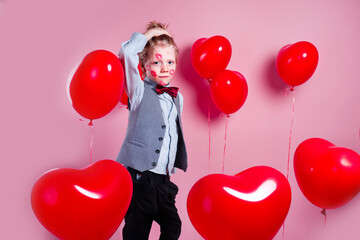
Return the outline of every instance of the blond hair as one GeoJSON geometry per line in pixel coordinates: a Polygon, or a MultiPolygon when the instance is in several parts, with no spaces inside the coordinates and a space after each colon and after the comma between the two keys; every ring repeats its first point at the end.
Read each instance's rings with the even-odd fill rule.
{"type": "MultiPolygon", "coordinates": [[[[146,72],[144,64],[148,58],[151,50],[157,45],[169,46],[173,46],[173,47],[175,51],[175,60],[177,61],[178,56],[179,54],[179,50],[175,42],[172,37],[166,34],[162,34],[162,35],[151,37],[153,38],[149,39],[146,45],[143,50],[143,51],[138,54],[139,56],[140,64],[143,74],[146,72]]],[[[164,30],[167,30],[167,25],[163,23],[152,21],[147,26],[146,30],[149,30],[155,28],[160,28],[164,30]]]]}
{"type": "Polygon", "coordinates": [[[160,28],[164,30],[167,30],[168,25],[166,24],[154,21],[150,22],[147,26],[146,30],[149,30],[155,28],[160,28]]]}

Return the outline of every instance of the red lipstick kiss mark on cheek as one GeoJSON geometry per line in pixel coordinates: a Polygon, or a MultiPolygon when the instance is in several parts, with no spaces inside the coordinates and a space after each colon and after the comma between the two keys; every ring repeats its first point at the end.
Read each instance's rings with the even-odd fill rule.
{"type": "Polygon", "coordinates": [[[152,71],[150,72],[153,77],[156,77],[157,75],[155,71],[152,71]]]}
{"type": "Polygon", "coordinates": [[[171,69],[169,72],[170,75],[173,75],[175,71],[174,69],[171,69]]]}
{"type": "Polygon", "coordinates": [[[155,57],[160,60],[162,59],[162,55],[160,54],[156,54],[155,57]]]}

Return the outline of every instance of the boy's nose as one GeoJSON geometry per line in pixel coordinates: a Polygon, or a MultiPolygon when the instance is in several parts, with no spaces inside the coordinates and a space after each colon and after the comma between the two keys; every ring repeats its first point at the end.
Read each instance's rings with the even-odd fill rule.
{"type": "Polygon", "coordinates": [[[168,72],[168,68],[169,69],[167,65],[163,65],[161,71],[164,72],[168,72]]]}

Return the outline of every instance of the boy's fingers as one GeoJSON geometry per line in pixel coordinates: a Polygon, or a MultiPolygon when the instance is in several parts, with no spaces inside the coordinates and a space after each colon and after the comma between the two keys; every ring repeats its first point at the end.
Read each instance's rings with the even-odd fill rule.
{"type": "Polygon", "coordinates": [[[145,32],[144,34],[147,38],[149,40],[153,37],[162,35],[164,34],[170,36],[169,32],[166,30],[159,28],[154,28],[152,29],[151,29],[145,32]]]}

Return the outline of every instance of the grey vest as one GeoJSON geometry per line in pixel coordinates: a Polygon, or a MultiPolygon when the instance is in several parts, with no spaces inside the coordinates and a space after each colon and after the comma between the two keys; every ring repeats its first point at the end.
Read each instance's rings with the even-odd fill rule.
{"type": "MultiPolygon", "coordinates": [[[[138,170],[142,172],[156,167],[159,157],[166,126],[163,119],[159,98],[155,90],[144,80],[144,94],[140,104],[135,111],[130,111],[129,115],[127,132],[122,146],[116,160],[124,165],[138,170]]],[[[176,167],[186,171],[187,167],[187,154],[182,131],[181,120],[180,114],[178,114],[177,122],[178,132],[178,145],[174,167],[176,167]]],[[[180,113],[180,107],[179,98],[177,97],[172,99],[174,100],[178,113],[180,113]]]]}

